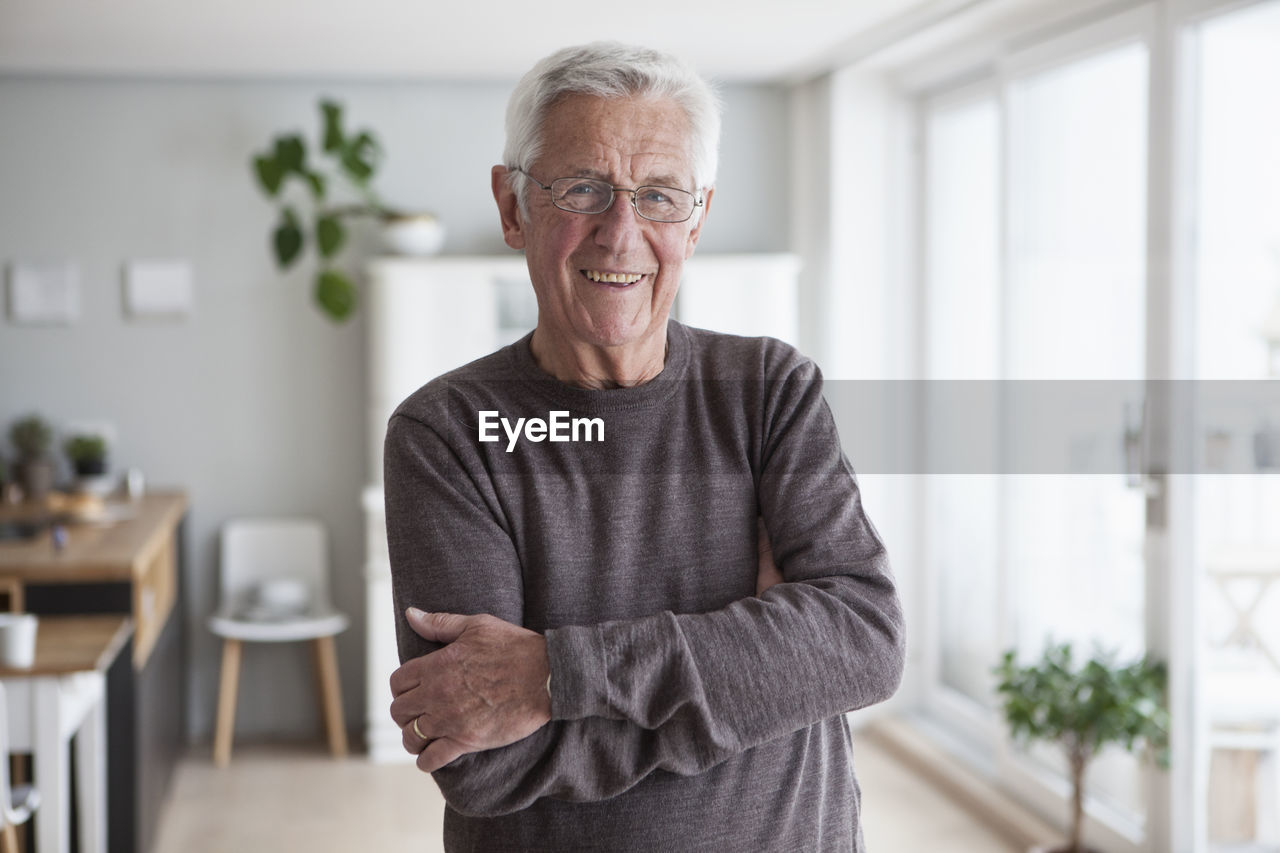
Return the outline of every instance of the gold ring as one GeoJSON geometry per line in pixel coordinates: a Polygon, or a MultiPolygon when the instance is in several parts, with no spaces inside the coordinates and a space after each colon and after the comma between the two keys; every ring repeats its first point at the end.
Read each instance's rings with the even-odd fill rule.
{"type": "Polygon", "coordinates": [[[418,724],[418,718],[414,718],[412,725],[412,729],[419,739],[420,739],[425,741],[429,739],[420,731],[418,724]]]}

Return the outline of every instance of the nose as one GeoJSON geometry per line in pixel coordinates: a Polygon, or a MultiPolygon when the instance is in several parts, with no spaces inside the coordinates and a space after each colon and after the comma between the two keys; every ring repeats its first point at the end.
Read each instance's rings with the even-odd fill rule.
{"type": "Polygon", "coordinates": [[[616,254],[624,254],[636,247],[643,239],[642,228],[645,221],[637,212],[634,205],[634,193],[624,189],[616,189],[613,204],[605,211],[592,217],[597,223],[595,238],[597,244],[610,250],[616,254]]]}

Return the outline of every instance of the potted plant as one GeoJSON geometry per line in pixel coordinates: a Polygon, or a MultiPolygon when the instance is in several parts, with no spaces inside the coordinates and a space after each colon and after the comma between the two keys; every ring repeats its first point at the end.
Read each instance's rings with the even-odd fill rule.
{"type": "Polygon", "coordinates": [[[342,105],[329,99],[320,101],[323,130],[319,150],[324,168],[309,158],[307,145],[302,135],[295,133],[277,136],[265,153],[254,155],[253,169],[258,185],[268,197],[279,202],[279,217],[272,236],[273,253],[279,266],[285,270],[301,258],[309,240],[315,244],[320,263],[314,283],[314,298],[320,309],[337,322],[349,318],[356,306],[356,289],[352,277],[336,263],[347,242],[347,220],[368,216],[383,222],[387,241],[433,233],[439,237],[420,254],[438,250],[443,233],[433,214],[400,212],[384,206],[369,185],[382,159],[382,149],[376,137],[367,128],[349,133],[344,130],[342,105]],[[309,199],[310,216],[300,212],[299,205],[285,198],[286,186],[301,185],[304,200],[309,199]],[[336,177],[345,185],[348,203],[339,204],[330,200],[336,177]]]}
{"type": "Polygon", "coordinates": [[[1114,656],[1099,652],[1077,669],[1070,644],[1049,644],[1037,662],[1019,666],[1014,650],[1007,651],[995,671],[1005,719],[1015,740],[1025,743],[1036,740],[1056,742],[1064,752],[1071,777],[1072,799],[1069,844],[1049,853],[1086,853],[1082,841],[1086,771],[1091,760],[1107,745],[1118,745],[1131,752],[1142,750],[1152,752],[1161,767],[1168,767],[1169,714],[1166,704],[1167,669],[1163,663],[1146,658],[1122,667],[1114,662],[1114,656]]]}
{"type": "Polygon", "coordinates": [[[15,467],[17,477],[28,500],[42,500],[52,489],[55,476],[54,464],[48,455],[52,440],[52,428],[40,415],[32,414],[13,422],[10,429],[10,440],[19,454],[15,467]]]}
{"type": "Polygon", "coordinates": [[[22,499],[22,487],[17,481],[16,465],[11,465],[7,459],[0,457],[0,504],[20,503],[22,499]]]}
{"type": "Polygon", "coordinates": [[[81,478],[101,476],[107,472],[107,441],[103,436],[94,434],[77,434],[68,437],[64,443],[64,451],[71,462],[75,474],[81,478]]]}

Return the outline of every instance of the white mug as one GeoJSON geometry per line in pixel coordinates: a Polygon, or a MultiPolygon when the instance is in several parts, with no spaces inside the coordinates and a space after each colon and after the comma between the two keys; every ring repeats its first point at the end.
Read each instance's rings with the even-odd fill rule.
{"type": "Polygon", "coordinates": [[[19,669],[29,668],[34,664],[38,621],[35,615],[23,613],[0,613],[0,665],[8,668],[19,669]]]}

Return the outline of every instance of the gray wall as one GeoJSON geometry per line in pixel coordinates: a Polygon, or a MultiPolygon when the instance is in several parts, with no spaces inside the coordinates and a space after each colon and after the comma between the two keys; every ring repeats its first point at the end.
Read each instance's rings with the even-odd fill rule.
{"type": "MultiPolygon", "coordinates": [[[[191,500],[184,579],[189,633],[189,733],[197,740],[210,736],[215,702],[219,647],[203,625],[215,604],[217,529],[230,517],[248,514],[310,514],[325,520],[332,536],[334,600],[354,618],[338,645],[348,723],[355,729],[364,722],[364,611],[360,493],[364,482],[365,349],[362,319],[336,327],[310,306],[309,267],[281,276],[274,268],[266,246],[275,213],[251,183],[248,158],[276,133],[297,128],[315,138],[317,97],[328,93],[345,102],[350,123],[375,129],[388,154],[375,185],[388,203],[434,210],[447,221],[447,253],[504,253],[489,190],[489,169],[499,158],[508,83],[203,82],[0,77],[0,261],[59,259],[76,261],[81,273],[81,316],[72,327],[29,327],[0,316],[0,454],[8,456],[7,425],[17,416],[36,410],[58,425],[87,420],[111,422],[118,432],[112,468],[139,467],[152,487],[182,487],[191,500]],[[124,317],[121,307],[121,266],[137,258],[186,258],[195,268],[194,312],[183,322],[140,322],[124,317]]],[[[787,95],[781,88],[736,86],[726,88],[725,140],[718,193],[700,252],[777,251],[787,249],[788,171],[787,95]]],[[[252,647],[245,656],[237,735],[303,737],[317,732],[309,658],[300,646],[252,647]]]]}

